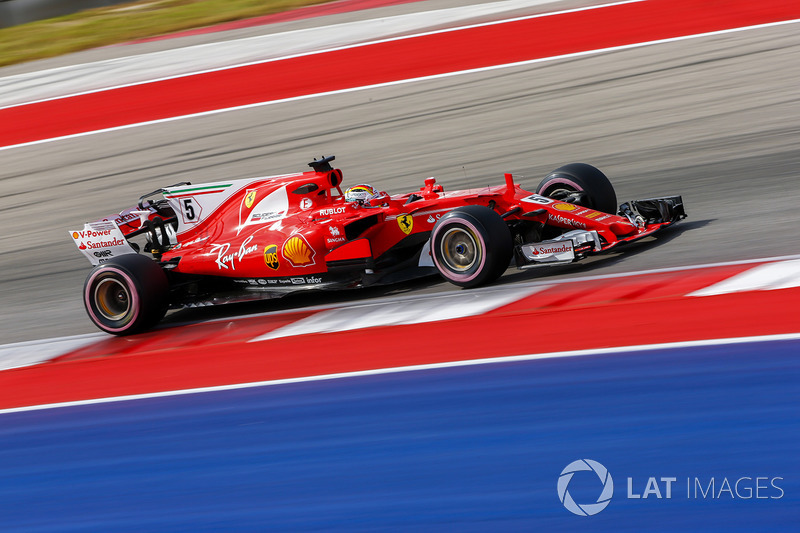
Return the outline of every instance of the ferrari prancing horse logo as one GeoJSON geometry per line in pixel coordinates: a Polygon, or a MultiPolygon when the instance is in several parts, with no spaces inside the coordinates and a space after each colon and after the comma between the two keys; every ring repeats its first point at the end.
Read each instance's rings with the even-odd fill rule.
{"type": "Polygon", "coordinates": [[[397,221],[400,228],[406,235],[410,234],[413,228],[413,219],[412,215],[406,214],[402,214],[397,216],[397,221]]]}
{"type": "Polygon", "coordinates": [[[255,190],[249,190],[246,195],[245,198],[245,205],[247,209],[250,209],[253,205],[256,198],[256,192],[258,192],[254,189],[255,190]]]}

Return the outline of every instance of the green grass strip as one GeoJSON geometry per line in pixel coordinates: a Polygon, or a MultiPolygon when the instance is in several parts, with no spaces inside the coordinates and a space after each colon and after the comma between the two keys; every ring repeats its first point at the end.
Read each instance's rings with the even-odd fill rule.
{"type": "Polygon", "coordinates": [[[264,15],[271,14],[309,5],[324,3],[331,0],[142,0],[134,2],[89,10],[65,16],[33,22],[0,30],[0,67],[123,42],[151,37],[264,15]]]}

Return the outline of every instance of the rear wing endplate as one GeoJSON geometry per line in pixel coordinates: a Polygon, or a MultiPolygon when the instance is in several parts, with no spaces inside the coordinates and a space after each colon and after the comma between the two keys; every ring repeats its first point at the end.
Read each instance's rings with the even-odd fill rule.
{"type": "Polygon", "coordinates": [[[129,243],[115,221],[98,221],[86,223],[82,230],[68,231],[79,250],[85,255],[92,265],[98,265],[118,256],[137,252],[129,243]]]}

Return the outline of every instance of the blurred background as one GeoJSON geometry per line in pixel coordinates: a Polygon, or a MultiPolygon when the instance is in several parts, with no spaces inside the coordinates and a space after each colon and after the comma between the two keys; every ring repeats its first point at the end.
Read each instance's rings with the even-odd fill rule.
{"type": "Polygon", "coordinates": [[[71,14],[88,9],[126,3],[126,0],[0,0],[0,28],[24,24],[29,22],[71,14]]]}

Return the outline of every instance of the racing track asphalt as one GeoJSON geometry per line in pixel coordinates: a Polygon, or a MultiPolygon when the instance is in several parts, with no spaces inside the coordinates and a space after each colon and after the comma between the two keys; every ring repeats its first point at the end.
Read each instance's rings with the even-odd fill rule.
{"type": "MultiPolygon", "coordinates": [[[[800,103],[795,81],[800,78],[800,35],[795,24],[665,44],[269,106],[5,151],[0,166],[0,225],[2,229],[0,339],[2,343],[95,331],[85,316],[79,295],[89,266],[74,248],[65,230],[133,204],[141,194],[170,183],[253,176],[299,170],[314,156],[334,153],[348,183],[368,182],[390,192],[410,191],[432,174],[449,189],[502,182],[502,172],[512,171],[531,189],[548,170],[572,161],[586,161],[603,169],[612,179],[621,200],[673,193],[683,193],[690,219],[649,246],[636,246],[625,253],[567,268],[508,273],[502,281],[616,272],[790,254],[800,249],[797,225],[800,103]]],[[[345,294],[260,304],[264,311],[278,306],[315,304],[327,298],[354,298],[345,294]]],[[[417,291],[451,291],[455,288],[433,281],[411,286],[417,291]]],[[[194,316],[241,312],[235,306],[194,316]]]]}

